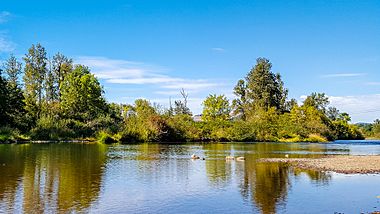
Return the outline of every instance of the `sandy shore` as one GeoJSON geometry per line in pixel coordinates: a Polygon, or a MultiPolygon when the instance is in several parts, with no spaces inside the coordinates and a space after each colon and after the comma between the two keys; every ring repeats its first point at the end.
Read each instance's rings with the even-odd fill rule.
{"type": "Polygon", "coordinates": [[[261,159],[258,161],[265,162],[276,162],[289,163],[299,168],[319,170],[322,171],[331,171],[340,173],[351,174],[356,174],[358,173],[363,174],[367,174],[380,173],[380,156],[340,156],[329,156],[321,158],[275,158],[261,159]]]}

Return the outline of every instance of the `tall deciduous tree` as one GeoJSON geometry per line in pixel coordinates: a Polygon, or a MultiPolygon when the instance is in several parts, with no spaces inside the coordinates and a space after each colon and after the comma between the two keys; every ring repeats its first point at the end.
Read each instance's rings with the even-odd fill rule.
{"type": "Polygon", "coordinates": [[[57,54],[53,56],[52,60],[49,61],[49,68],[46,75],[46,100],[49,102],[58,102],[60,101],[61,93],[61,84],[63,83],[65,76],[67,76],[73,69],[73,61],[62,54],[61,53],[57,53],[57,54]]]}
{"type": "Polygon", "coordinates": [[[103,96],[103,91],[102,87],[97,79],[90,71],[88,67],[81,65],[77,65],[73,71],[65,77],[64,81],[61,85],[61,106],[66,116],[86,121],[93,119],[100,115],[104,113],[106,109],[106,104],[105,100],[103,96]]]}
{"type": "Polygon", "coordinates": [[[25,62],[24,75],[24,80],[25,88],[24,92],[26,108],[27,111],[32,120],[34,120],[39,117],[40,113],[41,113],[42,103],[44,96],[44,89],[45,79],[47,71],[47,60],[45,48],[38,44],[33,46],[29,49],[27,54],[23,58],[25,62]]]}
{"type": "Polygon", "coordinates": [[[227,98],[223,95],[219,95],[213,94],[215,95],[210,95],[204,100],[203,105],[204,106],[202,114],[202,119],[207,122],[214,121],[223,121],[228,119],[231,110],[230,109],[229,102],[227,98]]]}
{"type": "Polygon", "coordinates": [[[60,101],[61,93],[61,85],[63,82],[65,78],[73,69],[73,60],[67,57],[60,53],[58,53],[53,57],[52,66],[53,74],[55,78],[55,90],[56,95],[60,101]]]}

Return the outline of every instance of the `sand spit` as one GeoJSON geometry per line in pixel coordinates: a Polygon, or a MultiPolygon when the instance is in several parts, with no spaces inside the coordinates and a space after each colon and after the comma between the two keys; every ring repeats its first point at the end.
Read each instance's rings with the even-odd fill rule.
{"type": "Polygon", "coordinates": [[[259,162],[273,162],[290,163],[296,167],[306,169],[310,169],[322,171],[331,171],[340,173],[351,174],[375,174],[380,173],[380,156],[344,156],[336,155],[334,156],[328,156],[321,158],[268,158],[260,159],[259,162]]]}

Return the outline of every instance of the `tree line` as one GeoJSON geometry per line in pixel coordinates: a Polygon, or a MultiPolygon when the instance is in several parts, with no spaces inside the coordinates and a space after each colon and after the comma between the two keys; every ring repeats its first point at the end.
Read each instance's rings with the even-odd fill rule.
{"type": "Polygon", "coordinates": [[[48,59],[46,49],[39,44],[31,46],[20,62],[15,56],[11,55],[3,65],[0,74],[0,141],[7,142],[22,140],[47,140],[96,139],[106,143],[121,142],[125,143],[138,142],[213,141],[274,141],[295,142],[308,141],[312,142],[342,139],[363,139],[363,133],[367,133],[364,129],[350,123],[350,116],[329,105],[328,97],[323,93],[311,93],[300,106],[295,99],[288,99],[288,90],[284,85],[280,74],[272,72],[272,64],[268,59],[259,58],[244,79],[239,80],[233,90],[237,98],[231,101],[224,95],[211,94],[204,100],[201,120],[195,121],[187,104],[188,95],[182,88],[180,92],[182,99],[176,100],[166,108],[143,99],[138,99],[132,104],[124,104],[108,103],[104,97],[103,87],[87,66],[75,64],[72,59],[59,53],[48,59]]]}

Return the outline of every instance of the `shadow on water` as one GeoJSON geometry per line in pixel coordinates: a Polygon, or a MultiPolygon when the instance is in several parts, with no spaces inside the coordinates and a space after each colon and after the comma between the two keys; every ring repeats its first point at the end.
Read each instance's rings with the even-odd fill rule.
{"type": "Polygon", "coordinates": [[[100,192],[106,154],[106,147],[101,145],[63,144],[56,144],[36,145],[27,144],[23,145],[0,145],[0,171],[2,176],[0,176],[0,209],[9,212],[39,213],[48,212],[78,212],[83,211],[90,207],[97,199],[100,192]]]}

